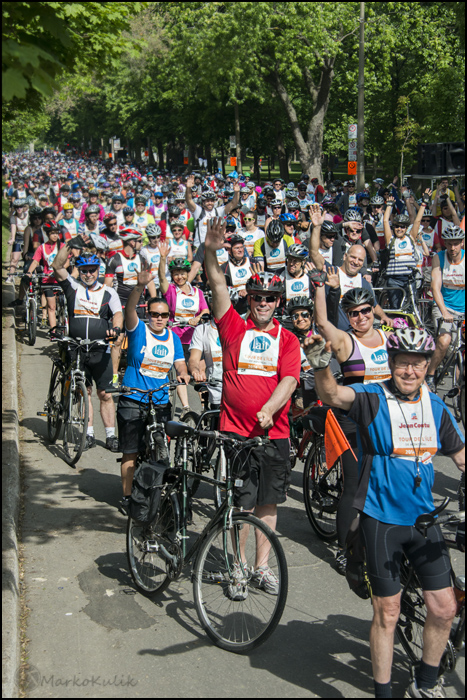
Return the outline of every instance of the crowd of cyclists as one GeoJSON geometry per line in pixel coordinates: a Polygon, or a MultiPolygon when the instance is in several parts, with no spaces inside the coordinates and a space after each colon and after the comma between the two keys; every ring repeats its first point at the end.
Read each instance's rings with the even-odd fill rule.
{"type": "MultiPolygon", "coordinates": [[[[464,438],[453,415],[434,391],[434,376],[465,313],[465,192],[454,179],[440,178],[435,191],[427,188],[418,199],[406,182],[376,180],[356,194],[355,182],[326,179],[325,188],[303,172],[298,182],[254,182],[250,174],[176,174],[139,165],[46,154],[4,156],[5,198],[9,200],[12,249],[7,284],[19,282],[14,306],[20,315],[32,273],[43,270],[42,324],[51,340],[60,337],[52,282],[62,289],[68,311],[70,337],[113,340],[112,347],[95,348],[85,365],[90,410],[85,449],[96,448],[91,400],[92,386],[95,382],[109,451],[122,453],[122,512],[127,513],[137,456],[144,442],[144,396],[134,393],[119,397],[116,411],[113,394],[118,388],[123,349],[127,350],[123,385],[147,391],[163,385],[175,367],[182,419],[190,409],[187,387],[191,377],[198,382],[217,380],[208,387],[210,408],[221,409],[219,430],[244,439],[269,431],[270,445],[253,453],[236,496],[236,506],[253,512],[275,529],[278,504],[285,502],[290,481],[290,406],[302,409],[319,400],[333,409],[352,449],[342,454],[344,485],[337,513],[338,544],[336,570],[345,575],[347,532],[357,517],[365,547],[374,611],[370,640],[376,697],[391,697],[392,648],[400,595],[399,569],[403,552],[411,559],[422,582],[428,611],[423,659],[407,691],[406,697],[445,697],[437,672],[455,610],[446,549],[439,528],[433,528],[426,540],[413,527],[418,514],[432,510],[433,458],[438,452],[448,456],[464,471],[464,438]],[[408,289],[429,308],[428,322],[421,328],[416,310],[406,303],[408,289]]],[[[277,593],[273,572],[266,565],[254,573],[266,593],[277,593]]],[[[168,389],[153,395],[162,423],[171,417],[168,389]]],[[[233,600],[246,596],[240,584],[231,587],[233,600]]]]}

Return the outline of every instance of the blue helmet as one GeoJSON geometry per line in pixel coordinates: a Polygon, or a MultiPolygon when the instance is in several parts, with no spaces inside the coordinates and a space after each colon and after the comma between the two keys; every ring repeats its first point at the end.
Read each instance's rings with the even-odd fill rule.
{"type": "Polygon", "coordinates": [[[91,266],[100,266],[100,261],[98,257],[93,254],[88,255],[83,255],[77,258],[75,264],[76,267],[91,266]]]}
{"type": "Polygon", "coordinates": [[[296,218],[290,213],[284,213],[279,216],[279,221],[283,222],[281,223],[290,222],[294,223],[296,222],[296,218]]]}

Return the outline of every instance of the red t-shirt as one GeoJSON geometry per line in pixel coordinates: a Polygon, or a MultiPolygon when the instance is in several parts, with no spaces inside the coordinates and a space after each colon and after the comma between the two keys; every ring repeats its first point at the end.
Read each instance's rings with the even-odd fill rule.
{"type": "Polygon", "coordinates": [[[59,242],[57,243],[52,243],[48,242],[39,246],[34,253],[33,259],[43,266],[44,274],[49,276],[43,278],[42,280],[44,284],[52,284],[56,282],[54,275],[53,277],[54,272],[51,266],[54,258],[63,244],[59,242]]]}
{"type": "MultiPolygon", "coordinates": [[[[246,331],[256,326],[251,319],[244,321],[231,305],[228,310],[220,320],[216,320],[223,352],[223,386],[220,422],[220,430],[230,431],[246,437],[259,436],[265,434],[258,422],[256,414],[270,398],[280,381],[287,376],[293,377],[299,382],[301,361],[299,340],[290,332],[282,327],[279,343],[279,356],[276,376],[259,376],[239,374],[237,370],[241,345],[246,331]]],[[[270,439],[290,438],[288,415],[290,399],[285,406],[273,416],[274,426],[269,432],[270,439]]],[[[267,334],[277,339],[280,325],[274,318],[274,326],[267,334]]]]}
{"type": "MultiPolygon", "coordinates": [[[[158,222],[161,229],[161,241],[164,241],[166,238],[167,226],[167,222],[166,220],[162,220],[158,222]]],[[[190,232],[188,228],[184,225],[183,236],[186,240],[188,240],[190,236],[190,232]]]]}

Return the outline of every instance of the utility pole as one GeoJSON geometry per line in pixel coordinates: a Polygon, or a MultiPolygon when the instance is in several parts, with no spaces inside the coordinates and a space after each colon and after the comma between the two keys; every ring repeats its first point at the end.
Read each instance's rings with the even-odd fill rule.
{"type": "Polygon", "coordinates": [[[364,32],[365,10],[365,3],[360,1],[360,21],[359,44],[359,67],[358,90],[358,110],[357,121],[358,125],[357,134],[357,190],[362,192],[365,182],[364,142],[364,64],[365,60],[364,55],[364,32]]]}
{"type": "Polygon", "coordinates": [[[242,174],[241,152],[240,131],[240,124],[238,103],[236,101],[234,106],[235,116],[235,129],[236,147],[236,151],[237,165],[235,169],[239,174],[242,174]]]}

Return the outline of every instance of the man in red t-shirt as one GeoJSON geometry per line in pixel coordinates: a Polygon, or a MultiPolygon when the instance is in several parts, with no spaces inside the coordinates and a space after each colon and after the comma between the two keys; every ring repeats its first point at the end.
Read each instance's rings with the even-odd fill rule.
{"type": "MultiPolygon", "coordinates": [[[[253,450],[241,476],[244,485],[236,491],[235,505],[252,512],[274,530],[277,519],[277,504],[285,501],[290,479],[289,440],[290,436],[288,417],[291,396],[299,381],[300,369],[300,347],[298,339],[274,319],[274,311],[279,306],[284,284],[279,277],[271,273],[254,274],[246,284],[248,306],[251,313],[246,321],[233,309],[224,275],[218,265],[216,251],[224,246],[225,220],[213,219],[208,222],[205,243],[205,267],[213,297],[213,310],[223,351],[223,388],[220,421],[220,429],[237,437],[249,438],[263,434],[269,428],[271,441],[267,446],[253,450]]],[[[263,548],[261,559],[256,562],[254,576],[258,577],[260,586],[273,595],[277,594],[278,584],[274,574],[267,564],[267,556],[263,548]]]]}

